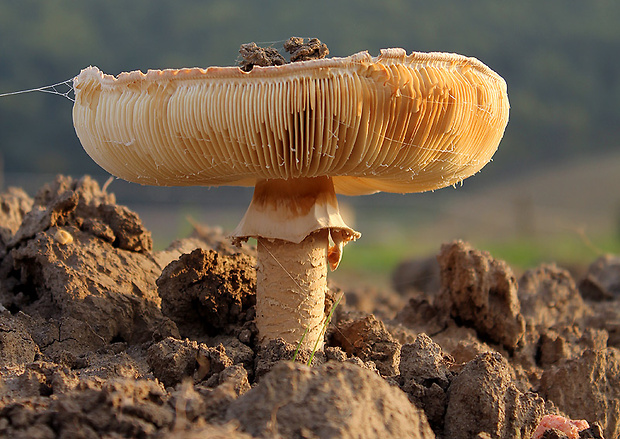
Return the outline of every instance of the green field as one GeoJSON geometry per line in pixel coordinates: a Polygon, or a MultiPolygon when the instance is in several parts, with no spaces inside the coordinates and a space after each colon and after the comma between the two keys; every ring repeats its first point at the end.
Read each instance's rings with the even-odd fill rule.
{"type": "MultiPolygon", "coordinates": [[[[551,239],[514,239],[503,241],[470,241],[476,248],[490,252],[496,258],[505,260],[517,274],[543,263],[553,263],[576,272],[581,273],[598,257],[606,253],[620,253],[620,237],[613,235],[591,237],[577,234],[567,234],[562,237],[555,236],[551,239]]],[[[334,279],[350,281],[356,279],[361,283],[367,283],[378,286],[386,286],[394,269],[404,260],[431,257],[439,253],[441,243],[433,247],[428,244],[418,246],[395,242],[378,243],[367,245],[361,241],[349,245],[346,249],[341,265],[336,273],[331,274],[334,279]]]]}

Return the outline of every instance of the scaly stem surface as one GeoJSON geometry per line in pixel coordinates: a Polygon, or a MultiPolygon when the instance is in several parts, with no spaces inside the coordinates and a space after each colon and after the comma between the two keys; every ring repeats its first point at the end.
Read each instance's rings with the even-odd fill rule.
{"type": "MultiPolygon", "coordinates": [[[[313,349],[317,340],[322,337],[322,328],[325,317],[325,296],[327,289],[327,267],[328,237],[329,231],[324,229],[312,233],[299,244],[279,239],[258,238],[258,247],[256,322],[261,342],[264,343],[272,339],[281,338],[294,345],[298,344],[307,328],[301,347],[305,349],[313,349]]],[[[317,344],[319,351],[323,346],[322,339],[317,344]]]]}

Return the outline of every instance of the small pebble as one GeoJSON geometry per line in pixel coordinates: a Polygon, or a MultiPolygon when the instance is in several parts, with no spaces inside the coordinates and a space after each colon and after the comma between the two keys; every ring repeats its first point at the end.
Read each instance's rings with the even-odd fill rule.
{"type": "Polygon", "coordinates": [[[73,243],[74,239],[72,235],[68,232],[64,230],[60,229],[55,233],[54,238],[59,244],[64,245],[70,244],[73,243]]]}
{"type": "Polygon", "coordinates": [[[239,341],[247,345],[249,345],[251,341],[251,336],[252,334],[250,330],[246,328],[245,328],[240,331],[240,332],[238,336],[239,341]]]}

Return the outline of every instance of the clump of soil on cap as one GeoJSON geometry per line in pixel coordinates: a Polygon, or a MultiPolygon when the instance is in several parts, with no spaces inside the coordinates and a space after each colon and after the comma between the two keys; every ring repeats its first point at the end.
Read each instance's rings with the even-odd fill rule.
{"type": "MultiPolygon", "coordinates": [[[[277,49],[271,46],[266,47],[262,47],[253,42],[240,45],[239,53],[241,58],[238,63],[240,69],[247,72],[251,71],[254,66],[266,67],[282,65],[287,63],[286,59],[280,53],[277,49]]],[[[316,38],[311,38],[306,42],[302,37],[292,37],[284,42],[283,46],[284,50],[290,54],[290,62],[297,62],[324,58],[329,54],[329,50],[326,45],[316,38]]]]}
{"type": "MultiPolygon", "coordinates": [[[[254,249],[233,247],[219,229],[197,224],[193,235],[173,242],[165,251],[153,251],[151,236],[135,212],[116,204],[114,196],[89,177],[77,179],[61,176],[42,187],[33,198],[14,187],[0,196],[0,436],[16,438],[97,437],[187,438],[208,437],[524,438],[531,437],[544,416],[559,415],[591,424],[578,437],[620,437],[620,305],[618,256],[599,257],[580,279],[556,265],[540,265],[517,277],[506,263],[459,240],[443,245],[436,258],[404,262],[395,273],[395,290],[347,290],[327,330],[325,350],[314,355],[278,339],[259,347],[254,319],[256,273],[254,249]]],[[[327,314],[343,291],[332,285],[324,307],[327,314]]],[[[569,437],[558,429],[541,437],[569,437]]]]}

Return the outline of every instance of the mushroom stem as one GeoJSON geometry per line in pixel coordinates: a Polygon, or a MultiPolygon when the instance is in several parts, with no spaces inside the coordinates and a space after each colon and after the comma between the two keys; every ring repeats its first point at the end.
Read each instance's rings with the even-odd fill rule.
{"type": "MultiPolygon", "coordinates": [[[[341,259],[343,247],[347,242],[358,238],[360,234],[346,225],[340,215],[333,182],[330,177],[261,180],[256,183],[252,201],[244,217],[232,235],[233,241],[238,243],[250,237],[257,238],[258,248],[256,323],[258,328],[260,342],[265,343],[272,339],[281,338],[290,343],[297,344],[308,329],[301,347],[312,349],[321,333],[324,317],[324,307],[328,264],[332,270],[336,269],[341,259]]],[[[322,350],[323,340],[317,346],[322,350]]]]}
{"type": "Polygon", "coordinates": [[[322,332],[325,316],[325,296],[327,289],[327,259],[329,230],[324,229],[312,233],[299,244],[279,239],[258,238],[256,323],[262,343],[281,337],[287,342],[296,345],[303,339],[300,346],[305,349],[313,349],[318,339],[318,350],[323,348],[322,332]]]}

